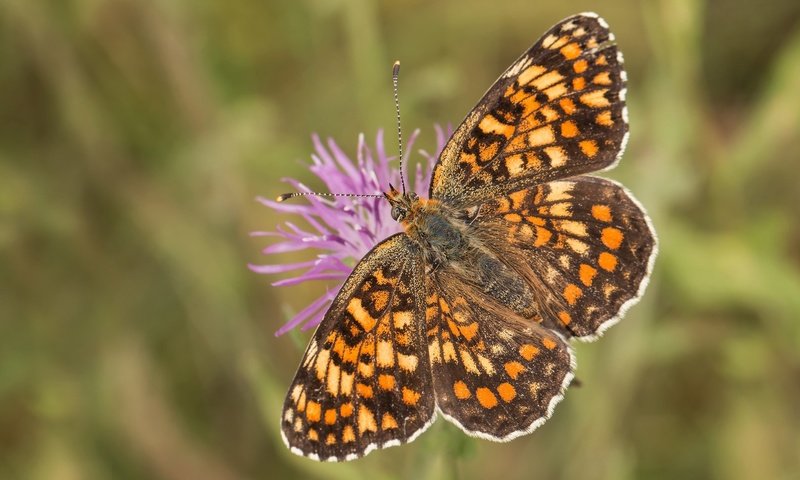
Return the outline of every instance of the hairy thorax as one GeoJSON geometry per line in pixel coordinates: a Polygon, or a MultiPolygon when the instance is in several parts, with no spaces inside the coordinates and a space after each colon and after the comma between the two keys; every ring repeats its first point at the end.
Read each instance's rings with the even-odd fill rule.
{"type": "Polygon", "coordinates": [[[417,199],[411,205],[408,214],[401,222],[408,236],[419,245],[424,257],[426,266],[425,273],[441,282],[458,282],[484,293],[510,307],[518,314],[528,318],[536,316],[536,311],[532,289],[521,273],[513,270],[511,259],[502,257],[496,250],[488,248],[488,239],[480,237],[477,230],[471,226],[480,214],[479,208],[458,211],[448,207],[435,200],[417,199]]]}

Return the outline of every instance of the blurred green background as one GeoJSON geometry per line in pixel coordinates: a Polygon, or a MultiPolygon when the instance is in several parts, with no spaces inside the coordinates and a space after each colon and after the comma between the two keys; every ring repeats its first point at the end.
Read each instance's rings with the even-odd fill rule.
{"type": "Polygon", "coordinates": [[[800,478],[800,5],[796,0],[757,3],[746,0],[622,0],[605,2],[288,0],[0,0],[0,479],[226,479],[265,478],[416,479],[549,478],[582,479],[789,479],[800,478]],[[632,137],[622,165],[609,175],[630,187],[651,213],[662,241],[653,281],[642,302],[598,343],[576,346],[582,387],[571,389],[551,420],[533,434],[502,445],[471,439],[441,420],[413,444],[376,453],[348,464],[319,464],[290,454],[279,440],[279,409],[309,333],[273,337],[273,332],[295,311],[324,291],[322,282],[277,290],[268,285],[277,278],[252,274],[245,264],[262,262],[263,239],[248,238],[249,231],[271,229],[285,218],[254,202],[255,195],[273,196],[286,190],[279,177],[292,176],[318,186],[307,171],[313,132],[333,137],[351,154],[360,131],[372,139],[378,128],[394,128],[389,69],[394,59],[402,59],[401,92],[405,129],[422,128],[419,147],[434,146],[433,123],[457,124],[497,75],[548,27],[565,16],[594,9],[608,20],[626,57],[632,137]]]}

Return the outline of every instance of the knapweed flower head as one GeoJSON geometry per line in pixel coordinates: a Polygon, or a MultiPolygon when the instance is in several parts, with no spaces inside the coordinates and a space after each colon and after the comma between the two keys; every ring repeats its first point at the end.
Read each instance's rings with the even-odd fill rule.
{"type": "MultiPolygon", "coordinates": [[[[390,217],[390,204],[383,198],[305,196],[289,202],[279,202],[260,197],[258,201],[271,209],[303,219],[305,225],[301,228],[295,221],[287,220],[272,231],[252,232],[253,236],[275,237],[281,240],[264,248],[262,252],[277,260],[276,254],[310,249],[315,254],[309,260],[294,263],[249,264],[251,271],[266,274],[278,274],[300,271],[299,274],[272,282],[273,286],[288,286],[314,280],[337,280],[338,284],[329,288],[325,293],[300,311],[277,331],[278,336],[298,326],[305,330],[319,325],[336,294],[359,260],[374,246],[387,237],[402,230],[400,225],[390,217]]],[[[389,184],[400,186],[400,163],[396,156],[387,155],[384,145],[383,132],[379,130],[373,149],[368,146],[363,134],[359,135],[355,162],[330,138],[325,145],[317,135],[312,136],[315,150],[309,170],[325,184],[327,192],[380,195],[389,189],[389,184]]],[[[432,153],[418,150],[419,158],[404,158],[404,165],[416,165],[413,176],[404,175],[408,189],[426,197],[433,168],[446,140],[446,131],[435,125],[436,151],[432,153]]],[[[298,192],[312,192],[309,188],[295,179],[283,179],[298,192]]],[[[415,131],[408,140],[408,151],[412,152],[419,131],[415,131]]]]}

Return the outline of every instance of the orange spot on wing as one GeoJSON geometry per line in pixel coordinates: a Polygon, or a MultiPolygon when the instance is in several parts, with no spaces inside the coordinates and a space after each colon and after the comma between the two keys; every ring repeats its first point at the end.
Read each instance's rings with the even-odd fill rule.
{"type": "Polygon", "coordinates": [[[581,90],[585,88],[586,82],[584,78],[582,77],[578,77],[573,79],[572,84],[573,82],[573,89],[577,91],[581,90]]]}
{"type": "Polygon", "coordinates": [[[459,156],[459,162],[466,165],[470,165],[472,173],[475,173],[480,168],[476,161],[476,157],[474,154],[463,152],[461,152],[459,156]]]}
{"type": "Polygon", "coordinates": [[[342,437],[343,443],[347,443],[356,441],[355,440],[355,435],[353,427],[350,425],[348,425],[344,428],[342,437]]]}
{"type": "Polygon", "coordinates": [[[392,342],[383,340],[378,342],[377,347],[377,353],[376,362],[379,367],[393,367],[395,358],[392,342]]]}
{"type": "Polygon", "coordinates": [[[318,402],[310,401],[306,405],[306,416],[309,422],[318,422],[321,417],[321,406],[318,402]]]}
{"type": "Polygon", "coordinates": [[[511,155],[505,158],[505,164],[506,168],[511,176],[515,176],[518,175],[524,171],[523,166],[523,160],[522,155],[518,154],[514,155],[511,155]]]}
{"type": "MultiPolygon", "coordinates": [[[[374,365],[370,363],[359,362],[357,369],[359,375],[368,378],[372,376],[374,372],[374,365]]],[[[366,354],[362,350],[362,355],[366,354]]]]}
{"type": "Polygon", "coordinates": [[[489,389],[484,387],[481,387],[476,390],[476,396],[481,406],[487,409],[493,408],[498,404],[497,399],[495,395],[489,389]]]}
{"type": "Polygon", "coordinates": [[[476,374],[480,374],[480,370],[478,370],[477,366],[474,359],[466,348],[460,348],[460,353],[462,364],[468,372],[476,374]]]}
{"type": "Polygon", "coordinates": [[[504,147],[504,152],[514,152],[526,149],[527,147],[527,135],[517,135],[510,140],[505,148],[504,147]]]}
{"type": "Polygon", "coordinates": [[[576,110],[576,105],[570,98],[564,98],[559,101],[559,103],[562,109],[567,115],[572,115],[576,110]]]}
{"type": "Polygon", "coordinates": [[[477,333],[478,329],[478,323],[474,322],[466,326],[459,327],[461,333],[468,342],[473,339],[477,333]]]}
{"type": "Polygon", "coordinates": [[[590,107],[595,108],[604,107],[610,105],[609,100],[605,97],[605,93],[609,90],[607,89],[597,89],[584,94],[579,98],[580,102],[590,107]]]}
{"type": "Polygon", "coordinates": [[[544,245],[551,239],[552,235],[551,231],[542,227],[536,226],[536,239],[533,246],[539,247],[544,245]]]}
{"type": "Polygon", "coordinates": [[[518,76],[517,81],[519,85],[525,85],[533,79],[539,76],[548,70],[546,68],[538,65],[532,65],[528,67],[518,76]]]}
{"type": "Polygon", "coordinates": [[[524,94],[529,96],[523,98],[520,102],[523,108],[522,115],[524,117],[529,115],[541,107],[541,103],[537,102],[534,96],[526,93],[524,94]]]}
{"type": "Polygon", "coordinates": [[[395,376],[386,374],[380,374],[379,377],[379,385],[381,389],[386,390],[393,390],[395,383],[395,376]]]}
{"type": "Polygon", "coordinates": [[[530,344],[524,344],[520,347],[519,352],[520,354],[525,360],[530,361],[539,353],[539,349],[534,346],[530,344]]]}
{"type": "Polygon", "coordinates": [[[552,70],[540,76],[530,83],[537,89],[541,91],[561,81],[564,77],[556,70],[552,70]]]}
{"type": "Polygon", "coordinates": [[[555,137],[551,126],[544,126],[537,129],[531,131],[527,134],[528,138],[528,145],[532,147],[551,144],[555,142],[555,137]]]}
{"type": "Polygon", "coordinates": [[[546,222],[543,218],[535,216],[526,216],[525,219],[528,222],[534,225],[543,226],[547,223],[546,222]]]}
{"type": "Polygon", "coordinates": [[[457,361],[457,355],[453,343],[449,341],[445,341],[442,346],[442,351],[443,357],[445,362],[457,361]]]}
{"type": "Polygon", "coordinates": [[[335,423],[336,419],[336,409],[327,409],[325,413],[324,418],[325,423],[329,425],[333,425],[335,423]]]}
{"type": "Polygon", "coordinates": [[[582,59],[578,60],[573,63],[573,70],[577,73],[579,74],[584,72],[588,68],[588,64],[586,60],[582,59]]]}
{"type": "Polygon", "coordinates": [[[440,298],[439,301],[440,310],[444,313],[446,314],[450,312],[450,305],[442,298],[440,298]]]}
{"type": "Polygon", "coordinates": [[[318,441],[319,439],[318,432],[314,429],[309,429],[308,432],[308,436],[309,440],[314,441],[318,441]]]}
{"type": "Polygon", "coordinates": [[[420,393],[406,387],[402,387],[402,401],[407,405],[412,406],[416,405],[421,395],[420,393]]]}
{"type": "Polygon", "coordinates": [[[605,222],[610,222],[612,219],[610,209],[607,205],[596,204],[592,206],[592,216],[596,219],[605,222]]]}
{"type": "Polygon", "coordinates": [[[599,149],[597,143],[593,140],[584,140],[579,142],[579,146],[584,154],[591,158],[597,154],[599,149]]]}
{"type": "Polygon", "coordinates": [[[340,408],[340,413],[342,417],[349,417],[353,412],[353,405],[350,401],[346,403],[342,404],[340,408]]]}
{"type": "Polygon", "coordinates": [[[326,445],[332,445],[336,443],[336,438],[334,434],[330,433],[329,433],[326,438],[326,445]]]}
{"type": "Polygon", "coordinates": [[[516,396],[516,392],[514,388],[510,383],[504,382],[497,387],[497,390],[501,398],[507,403],[512,401],[516,396]]]}
{"type": "Polygon", "coordinates": [[[618,249],[622,243],[623,237],[623,233],[619,229],[611,227],[607,227],[603,229],[601,235],[601,239],[604,244],[609,248],[613,250],[618,249]]]}
{"type": "Polygon", "coordinates": [[[545,347],[549,350],[553,349],[557,346],[556,342],[549,338],[544,338],[542,342],[545,347]]]}
{"type": "Polygon", "coordinates": [[[393,313],[392,317],[394,326],[396,330],[401,330],[413,322],[414,317],[412,311],[400,311],[393,313]]]}
{"type": "Polygon", "coordinates": [[[573,42],[566,45],[560,49],[561,54],[568,60],[571,60],[578,57],[582,51],[581,47],[577,43],[573,42]]]}
{"type": "Polygon", "coordinates": [[[400,353],[397,354],[398,360],[398,364],[401,369],[408,372],[413,372],[416,370],[418,362],[418,357],[414,355],[407,355],[400,353]]]}
{"type": "Polygon", "coordinates": [[[397,422],[392,415],[388,413],[384,413],[382,420],[381,427],[382,430],[386,430],[395,428],[399,428],[397,422]]]}
{"type": "Polygon", "coordinates": [[[373,398],[373,390],[371,386],[361,383],[357,383],[356,387],[356,391],[359,396],[366,398],[373,398]]]}
{"type": "Polygon", "coordinates": [[[515,213],[512,213],[504,215],[504,218],[508,221],[512,223],[519,223],[522,219],[522,218],[519,214],[515,213]]]}
{"type": "MultiPolygon", "coordinates": [[[[388,285],[395,286],[398,280],[397,278],[392,276],[386,277],[381,270],[376,270],[373,275],[379,285],[388,285]]],[[[387,248],[387,243],[375,248],[387,248]]]]}
{"type": "Polygon", "coordinates": [[[345,345],[344,350],[342,356],[342,361],[346,363],[354,364],[357,362],[358,356],[359,345],[354,345],[356,346],[350,347],[345,345]]]}
{"type": "Polygon", "coordinates": [[[512,206],[514,209],[518,209],[521,207],[526,195],[527,191],[525,190],[521,190],[507,195],[512,202],[512,206]]]}
{"type": "Polygon", "coordinates": [[[553,43],[547,48],[552,49],[556,49],[561,47],[567,43],[571,37],[567,36],[561,36],[553,43]]]}
{"type": "Polygon", "coordinates": [[[479,150],[480,160],[484,162],[492,159],[496,156],[499,146],[499,142],[494,142],[488,145],[483,146],[479,150]]]}
{"type": "Polygon", "coordinates": [[[571,316],[565,311],[561,311],[557,314],[561,322],[565,325],[569,325],[571,322],[571,316]]]}
{"type": "Polygon", "coordinates": [[[386,306],[388,302],[389,296],[388,292],[383,290],[374,291],[371,295],[371,299],[373,303],[374,311],[382,311],[386,306]]]}
{"type": "Polygon", "coordinates": [[[362,434],[367,431],[371,431],[373,432],[377,431],[377,424],[373,412],[369,408],[362,404],[359,408],[357,423],[358,423],[359,434],[362,434]]]}
{"type": "MultiPolygon", "coordinates": [[[[510,378],[515,380],[521,372],[525,370],[525,367],[520,363],[516,361],[507,362],[504,366],[506,372],[510,378]]],[[[530,357],[533,358],[533,356],[530,357]]]]}
{"type": "Polygon", "coordinates": [[[469,398],[471,394],[467,386],[464,382],[459,380],[455,382],[453,387],[455,396],[458,398],[463,400],[469,398]]]}
{"type": "Polygon", "coordinates": [[[568,284],[565,288],[563,294],[564,297],[567,301],[569,305],[575,305],[578,298],[582,295],[582,291],[577,285],[573,284],[568,284]]]}
{"type": "Polygon", "coordinates": [[[607,252],[602,252],[598,258],[598,263],[600,267],[607,271],[612,271],[616,268],[617,262],[617,257],[607,252]]]}
{"type": "Polygon", "coordinates": [[[395,333],[395,339],[396,343],[403,346],[407,346],[410,345],[411,341],[411,337],[409,332],[404,332],[406,333],[395,333]]]}
{"type": "Polygon", "coordinates": [[[578,128],[574,122],[570,120],[561,123],[561,135],[566,138],[573,138],[579,134],[578,128]]]}
{"type": "Polygon", "coordinates": [[[544,92],[550,100],[560,97],[567,93],[567,86],[563,81],[557,84],[546,89],[544,92]]]}
{"type": "Polygon", "coordinates": [[[371,331],[374,327],[377,321],[371,316],[363,306],[360,298],[353,297],[348,304],[347,310],[361,327],[367,332],[371,331]]]}
{"type": "Polygon", "coordinates": [[[501,135],[508,138],[514,133],[514,127],[501,122],[491,114],[486,114],[479,124],[479,128],[486,133],[491,133],[501,135]]]}
{"type": "Polygon", "coordinates": [[[596,115],[595,122],[599,125],[607,127],[610,127],[614,125],[614,121],[613,121],[611,112],[610,110],[606,110],[596,115]]]}
{"type": "Polygon", "coordinates": [[[597,274],[597,270],[593,267],[589,265],[585,264],[581,264],[579,268],[579,276],[582,283],[586,286],[591,286],[594,278],[597,274]]]}
{"type": "Polygon", "coordinates": [[[597,74],[593,79],[592,82],[599,85],[609,85],[613,82],[612,81],[610,77],[609,72],[605,71],[607,72],[602,72],[597,74]]]}
{"type": "Polygon", "coordinates": [[[337,396],[339,392],[340,378],[341,369],[332,362],[330,362],[328,366],[327,377],[327,391],[333,395],[337,396]]]}

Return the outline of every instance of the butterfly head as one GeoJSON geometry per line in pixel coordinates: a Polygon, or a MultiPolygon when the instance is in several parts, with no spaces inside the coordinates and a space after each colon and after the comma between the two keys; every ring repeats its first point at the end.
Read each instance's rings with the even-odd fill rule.
{"type": "Polygon", "coordinates": [[[412,192],[405,194],[398,191],[390,184],[390,191],[384,193],[384,195],[391,205],[391,215],[394,220],[400,222],[408,222],[410,212],[412,212],[414,204],[420,200],[416,193],[412,192]]]}

